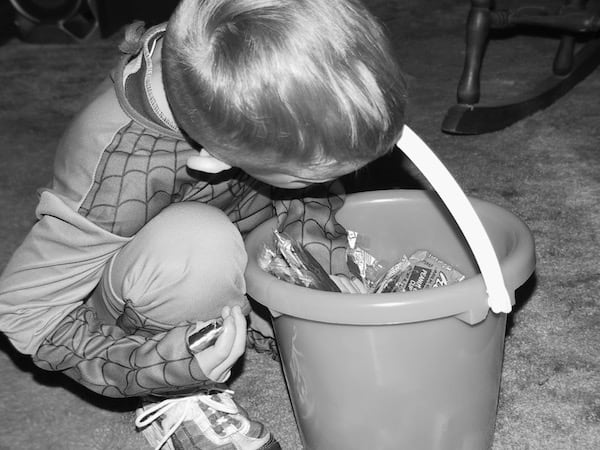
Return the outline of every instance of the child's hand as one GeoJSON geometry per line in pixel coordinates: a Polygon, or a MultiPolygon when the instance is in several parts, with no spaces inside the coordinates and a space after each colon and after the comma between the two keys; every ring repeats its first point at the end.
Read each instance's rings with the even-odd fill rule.
{"type": "Polygon", "coordinates": [[[231,307],[227,306],[223,308],[221,315],[223,319],[223,331],[213,346],[211,346],[195,354],[195,357],[204,374],[210,379],[216,382],[225,382],[229,377],[231,373],[231,368],[234,364],[244,352],[246,347],[246,335],[247,331],[246,320],[239,306],[231,307]]]}

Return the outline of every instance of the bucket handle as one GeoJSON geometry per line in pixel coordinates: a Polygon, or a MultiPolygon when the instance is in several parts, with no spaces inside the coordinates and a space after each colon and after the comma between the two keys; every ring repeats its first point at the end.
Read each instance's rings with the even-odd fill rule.
{"type": "Polygon", "coordinates": [[[431,149],[412,129],[405,125],[400,139],[396,145],[414,164],[430,183],[441,199],[461,230],[479,266],[485,284],[488,297],[488,305],[494,313],[509,313],[512,309],[511,298],[507,290],[499,262],[489,237],[484,227],[466,195],[448,170],[431,149]]]}

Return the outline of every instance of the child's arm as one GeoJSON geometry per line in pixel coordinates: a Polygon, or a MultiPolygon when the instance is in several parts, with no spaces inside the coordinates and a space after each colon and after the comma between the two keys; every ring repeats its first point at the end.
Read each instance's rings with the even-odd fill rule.
{"type": "MultiPolygon", "coordinates": [[[[206,378],[193,355],[187,350],[185,338],[187,327],[181,327],[152,336],[138,332],[134,323],[130,323],[127,331],[115,326],[103,325],[84,301],[98,283],[106,263],[129,239],[116,236],[98,227],[80,216],[49,192],[43,192],[37,212],[39,220],[14,255],[0,279],[0,328],[21,353],[34,355],[34,362],[45,369],[60,370],[94,391],[113,396],[142,395],[162,391],[171,391],[192,386],[203,386],[206,382],[206,378]]],[[[136,316],[127,310],[123,317],[134,320],[136,316]]]]}
{"type": "Polygon", "coordinates": [[[33,357],[34,363],[45,370],[61,371],[92,391],[111,397],[124,397],[166,393],[172,393],[192,387],[200,387],[207,384],[207,380],[194,357],[185,344],[185,338],[189,327],[179,327],[148,337],[138,334],[128,334],[119,327],[100,324],[92,309],[84,304],[75,309],[61,321],[53,333],[46,337],[33,357]]]}
{"type": "Polygon", "coordinates": [[[5,333],[17,350],[25,354],[34,354],[46,336],[56,329],[63,318],[83,303],[99,282],[107,261],[131,239],[109,233],[80,216],[50,191],[44,191],[41,196],[36,213],[38,220],[10,260],[0,278],[0,331],[5,333]]]}
{"type": "MultiPolygon", "coordinates": [[[[154,394],[171,394],[226,381],[234,364],[244,352],[246,341],[246,321],[238,306],[231,311],[227,308],[223,311],[224,331],[214,345],[196,354],[192,353],[184,343],[194,325],[173,328],[169,331],[147,336],[140,334],[129,334],[119,327],[103,325],[99,322],[93,310],[83,304],[69,314],[52,334],[46,338],[33,358],[34,363],[45,370],[61,371],[92,391],[111,397],[127,397],[154,394]]],[[[130,311],[130,317],[135,317],[135,312],[130,311]]]]}
{"type": "MultiPolygon", "coordinates": [[[[119,327],[100,324],[92,308],[82,305],[62,320],[55,332],[45,339],[33,358],[34,363],[43,369],[62,372],[93,391],[109,397],[125,397],[155,394],[171,394],[226,381],[230,374],[230,369],[245,351],[246,324],[245,319],[239,307],[234,307],[232,311],[227,307],[222,311],[224,331],[214,345],[198,353],[192,353],[185,343],[194,325],[178,327],[155,335],[128,333],[119,327]]],[[[134,323],[140,319],[132,309],[127,312],[129,321],[123,328],[143,327],[143,322],[134,323]]]]}
{"type": "Polygon", "coordinates": [[[339,180],[325,184],[305,189],[288,199],[282,198],[275,200],[274,205],[277,213],[279,230],[283,231],[301,243],[319,262],[328,273],[333,274],[347,273],[346,254],[346,230],[335,220],[335,215],[344,204],[344,191],[343,186],[339,180]]]}

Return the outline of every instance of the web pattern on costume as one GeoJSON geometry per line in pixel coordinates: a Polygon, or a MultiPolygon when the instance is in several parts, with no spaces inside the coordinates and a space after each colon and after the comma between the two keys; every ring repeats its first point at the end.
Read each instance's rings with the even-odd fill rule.
{"type": "MultiPolygon", "coordinates": [[[[132,121],[120,130],[103,154],[96,170],[94,182],[79,211],[82,215],[108,231],[125,236],[132,236],[153,217],[172,202],[195,201],[210,204],[223,210],[242,232],[251,229],[274,214],[271,200],[263,186],[244,175],[223,182],[199,181],[186,171],[187,158],[197,152],[184,141],[162,136],[132,121]]],[[[204,375],[184,342],[188,327],[182,326],[171,329],[141,316],[127,303],[115,326],[101,323],[92,309],[84,304],[72,311],[44,341],[34,356],[34,362],[44,369],[61,371],[93,391],[112,397],[172,393],[212,384],[204,375]]]]}
{"type": "MultiPolygon", "coordinates": [[[[125,236],[132,236],[164,208],[173,202],[196,201],[210,204],[223,210],[244,234],[277,212],[279,227],[305,245],[332,274],[342,272],[345,265],[345,233],[333,216],[344,201],[331,184],[317,190],[309,189],[288,198],[284,195],[277,197],[269,187],[242,174],[231,180],[220,182],[199,181],[186,172],[186,161],[195,151],[184,141],[161,136],[133,122],[118,132],[100,160],[93,184],[80,209],[81,214],[110,232],[125,236]]],[[[34,356],[34,362],[44,369],[61,371],[93,391],[112,397],[137,396],[186,392],[211,385],[184,343],[189,326],[170,328],[141,317],[128,302],[115,325],[102,324],[92,309],[84,303],[66,316],[44,341],[34,356]]]]}
{"type": "Polygon", "coordinates": [[[346,259],[346,230],[335,220],[335,215],[344,204],[343,189],[340,183],[336,181],[328,184],[306,189],[293,198],[279,200],[275,201],[275,207],[278,220],[278,229],[286,233],[297,240],[316,258],[326,271],[332,274],[348,274],[346,259]]]}
{"type": "Polygon", "coordinates": [[[133,236],[151,219],[170,204],[185,201],[197,201],[212,205],[224,211],[243,233],[272,215],[272,207],[267,193],[246,175],[218,183],[198,180],[189,173],[186,166],[187,159],[197,152],[184,140],[161,135],[132,121],[118,132],[103,154],[96,170],[93,184],[80,208],[79,213],[111,233],[123,236],[133,236]]]}
{"type": "Polygon", "coordinates": [[[105,325],[101,323],[92,309],[84,304],[73,311],[63,319],[53,334],[46,338],[33,358],[34,363],[45,370],[61,371],[94,392],[111,397],[121,397],[174,394],[183,391],[196,390],[210,386],[214,383],[206,379],[194,358],[183,343],[190,326],[181,326],[165,330],[141,316],[127,305],[123,314],[119,319],[119,326],[105,325]]]}
{"type": "MultiPolygon", "coordinates": [[[[181,392],[188,392],[212,386],[212,382],[208,381],[185,344],[185,338],[191,325],[172,328],[141,316],[128,301],[115,325],[102,324],[91,307],[84,304],[78,307],[62,320],[54,331],[45,339],[33,358],[35,363],[42,368],[62,372],[93,391],[111,397],[121,397],[155,395],[171,395],[181,392]]],[[[333,273],[341,273],[345,267],[345,231],[336,221],[334,215],[343,203],[343,199],[330,184],[324,191],[309,190],[299,194],[316,195],[309,198],[279,198],[274,201],[280,229],[296,238],[327,268],[333,273]]]]}

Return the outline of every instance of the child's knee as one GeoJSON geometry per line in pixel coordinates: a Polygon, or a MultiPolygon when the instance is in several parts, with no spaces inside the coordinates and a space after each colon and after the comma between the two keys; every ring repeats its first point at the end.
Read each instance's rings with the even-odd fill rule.
{"type": "Polygon", "coordinates": [[[245,309],[249,308],[245,294],[244,274],[247,258],[242,238],[238,230],[221,210],[203,204],[190,202],[172,205],[153,218],[115,258],[112,263],[109,278],[112,291],[123,302],[129,300],[141,314],[161,322],[174,324],[184,321],[206,320],[218,316],[223,306],[241,305],[245,309]]]}

